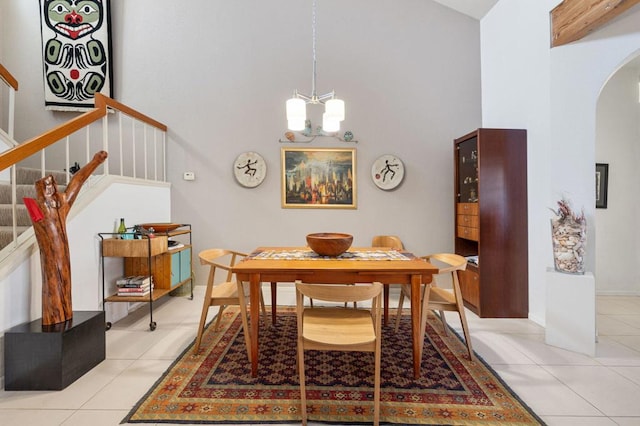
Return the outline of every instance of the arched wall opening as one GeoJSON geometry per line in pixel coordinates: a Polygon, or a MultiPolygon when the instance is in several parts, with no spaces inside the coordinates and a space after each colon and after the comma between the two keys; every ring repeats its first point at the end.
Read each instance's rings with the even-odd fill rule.
{"type": "MultiPolygon", "coordinates": [[[[640,12],[636,11],[576,43],[551,50],[550,58],[551,84],[550,130],[552,151],[551,165],[550,196],[555,200],[560,193],[568,194],[576,208],[584,208],[588,226],[587,231],[586,270],[594,273],[595,285],[579,289],[587,293],[598,295],[602,289],[606,274],[611,267],[604,264],[602,258],[598,261],[598,236],[602,237],[601,228],[606,229],[601,212],[595,209],[595,162],[606,162],[596,152],[598,103],[607,83],[621,67],[637,55],[640,44],[640,33],[637,28],[640,21],[640,12]]],[[[596,317],[595,297],[581,297],[590,303],[572,301],[578,312],[583,312],[585,317],[596,317]]],[[[624,249],[626,258],[638,259],[637,250],[615,246],[615,240],[609,243],[613,253],[621,254],[624,249]]],[[[628,280],[637,280],[637,276],[631,277],[629,265],[636,265],[638,261],[628,261],[619,262],[615,267],[625,271],[628,280]]],[[[627,246],[632,247],[639,233],[631,227],[623,236],[628,239],[627,246]]],[[[551,291],[552,282],[548,281],[546,292],[551,291]]]]}
{"type": "Polygon", "coordinates": [[[596,292],[600,295],[640,295],[640,271],[626,266],[638,264],[640,257],[640,246],[637,232],[632,224],[636,223],[640,207],[640,196],[637,169],[640,162],[640,87],[640,50],[636,50],[615,69],[603,85],[598,98],[596,107],[595,152],[596,163],[606,164],[608,168],[608,179],[601,191],[606,190],[606,207],[595,208],[595,267],[597,271],[596,292]]]}

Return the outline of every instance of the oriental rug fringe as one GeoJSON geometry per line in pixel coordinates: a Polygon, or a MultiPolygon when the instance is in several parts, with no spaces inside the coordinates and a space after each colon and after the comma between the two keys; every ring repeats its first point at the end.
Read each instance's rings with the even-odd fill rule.
{"type": "MultiPolygon", "coordinates": [[[[292,307],[279,307],[277,325],[261,324],[259,377],[252,378],[238,309],[233,307],[225,310],[219,331],[206,328],[199,353],[194,353],[192,343],[126,417],[122,422],[141,423],[242,424],[299,423],[301,419],[299,386],[296,362],[296,319],[292,307]]],[[[479,357],[470,362],[463,342],[452,331],[445,337],[439,319],[431,314],[427,327],[420,378],[414,380],[410,336],[411,326],[409,316],[404,314],[397,334],[391,325],[383,327],[382,362],[381,423],[392,424],[468,425],[539,425],[544,424],[479,357]]],[[[371,424],[373,401],[373,353],[308,351],[305,355],[307,385],[308,421],[338,424],[371,424]]]]}

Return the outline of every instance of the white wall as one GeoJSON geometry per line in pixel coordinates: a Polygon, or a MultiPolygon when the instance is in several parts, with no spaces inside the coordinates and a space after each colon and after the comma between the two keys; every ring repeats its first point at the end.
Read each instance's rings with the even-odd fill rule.
{"type": "MultiPolygon", "coordinates": [[[[124,182],[110,184],[99,197],[84,208],[69,223],[68,229],[69,239],[75,243],[71,252],[73,293],[73,310],[96,310],[102,308],[102,288],[94,283],[101,283],[101,269],[94,266],[100,264],[100,239],[97,235],[98,232],[114,232],[114,222],[124,217],[127,226],[142,223],[159,223],[171,221],[171,193],[170,186],[166,184],[152,184],[144,185],[124,182]]],[[[106,292],[109,296],[115,292],[114,280],[122,275],[123,260],[118,258],[106,258],[105,263],[105,274],[106,292]]],[[[107,320],[114,322],[127,313],[127,303],[112,303],[107,306],[107,320]]],[[[117,181],[119,178],[110,178],[117,181]]]]}
{"type": "MultiPolygon", "coordinates": [[[[353,146],[357,151],[358,210],[306,210],[281,208],[280,181],[280,140],[286,130],[284,104],[296,88],[307,94],[311,89],[312,62],[311,1],[197,0],[185,3],[166,0],[112,0],[112,19],[115,98],[169,125],[168,176],[173,185],[172,220],[193,224],[195,252],[214,245],[249,250],[259,245],[304,244],[307,232],[338,231],[353,233],[355,245],[369,245],[373,234],[399,234],[408,248],[419,254],[453,249],[453,139],[481,126],[479,22],[429,0],[342,1],[324,0],[318,3],[317,30],[318,93],[334,90],[346,101],[347,115],[342,131],[351,130],[360,142],[353,146]],[[258,151],[267,161],[267,177],[259,187],[250,190],[236,184],[232,171],[233,160],[244,151],[258,151]],[[384,154],[395,154],[405,162],[405,182],[394,191],[386,192],[375,187],[369,175],[373,160],[384,154]],[[183,171],[195,171],[196,181],[182,181],[183,171]]],[[[37,2],[0,0],[9,9],[5,44],[13,46],[0,60],[15,71],[27,96],[19,96],[19,117],[32,117],[33,126],[23,121],[16,131],[20,140],[54,124],[61,114],[44,111],[43,102],[37,2]]],[[[323,138],[306,147],[346,147],[335,139],[323,138]]]]}
{"type": "Polygon", "coordinates": [[[639,253],[637,233],[628,225],[637,222],[639,209],[637,166],[640,160],[639,154],[640,130],[638,120],[640,113],[640,105],[638,101],[638,84],[640,71],[637,67],[626,66],[615,73],[605,85],[597,102],[595,158],[597,163],[609,163],[608,208],[595,210],[596,234],[596,265],[598,273],[597,292],[601,294],[632,294],[636,295],[640,293],[640,273],[633,268],[626,268],[622,265],[636,265],[639,253]]]}
{"type": "MultiPolygon", "coordinates": [[[[96,236],[100,232],[112,232],[115,218],[124,217],[132,224],[148,221],[166,222],[171,220],[170,214],[171,194],[169,184],[147,184],[143,185],[115,177],[100,179],[91,190],[80,194],[69,215],[67,226],[71,264],[72,296],[72,307],[74,311],[97,311],[102,309],[102,280],[100,254],[100,239],[96,236]]],[[[0,335],[13,326],[40,318],[42,314],[42,291],[40,254],[34,237],[34,244],[27,252],[17,254],[13,258],[13,266],[4,261],[0,275],[4,277],[0,282],[0,335]]],[[[108,258],[105,262],[105,280],[108,294],[112,294],[115,287],[114,280],[122,275],[123,261],[118,258],[108,258]]],[[[106,306],[107,321],[116,321],[126,315],[129,307],[127,303],[111,303],[106,306]]],[[[4,360],[0,357],[0,372],[4,372],[4,360]]],[[[5,339],[0,339],[0,350],[3,346],[5,339]]]]}
{"type": "MultiPolygon", "coordinates": [[[[259,244],[302,244],[307,232],[331,230],[353,232],[356,244],[366,245],[374,233],[398,233],[410,249],[418,253],[452,249],[453,223],[451,139],[477,127],[519,127],[528,129],[529,209],[530,317],[544,323],[545,268],[552,265],[548,220],[558,198],[566,194],[578,210],[584,206],[590,231],[588,269],[595,270],[595,224],[593,178],[596,103],[603,84],[640,47],[639,12],[635,10],[579,42],[549,50],[549,13],[558,0],[500,1],[479,24],[472,19],[429,1],[418,0],[369,2],[326,0],[318,6],[318,92],[334,89],[347,102],[347,118],[343,128],[357,135],[358,210],[297,210],[280,208],[280,138],[285,130],[284,102],[295,88],[308,93],[311,82],[311,3],[290,0],[196,1],[186,4],[163,0],[113,1],[113,30],[116,98],[170,125],[169,178],[173,183],[172,220],[193,223],[195,249],[228,245],[247,250],[259,244]],[[267,180],[256,189],[244,189],[234,182],[231,166],[237,154],[250,149],[261,153],[268,163],[267,180]],[[386,153],[396,154],[406,162],[406,180],[396,191],[378,191],[368,176],[374,158],[386,153]],[[195,171],[195,182],[181,181],[183,171],[195,171]],[[482,55],[482,123],[480,109],[480,51],[482,55]]],[[[20,79],[17,117],[29,117],[16,127],[16,139],[24,140],[71,116],[44,111],[37,2],[0,0],[2,35],[0,61],[20,79]]],[[[339,146],[333,139],[315,142],[312,147],[339,146]]]]}
{"type": "MultiPolygon", "coordinates": [[[[560,182],[564,181],[574,192],[576,205],[584,205],[587,219],[591,224],[588,230],[593,238],[589,237],[587,267],[595,272],[597,287],[599,288],[599,266],[595,263],[597,231],[598,223],[595,214],[594,165],[596,161],[596,115],[598,98],[604,85],[615,72],[631,58],[637,56],[640,45],[640,9],[634,8],[631,12],[578,43],[562,48],[552,50],[552,92],[557,101],[552,103],[552,132],[554,145],[562,144],[562,151],[555,161],[556,181],[560,182]],[[564,165],[565,171],[558,169],[564,165]]],[[[627,266],[619,263],[618,267],[627,266]]]]}
{"type": "Polygon", "coordinates": [[[522,0],[517,2],[509,1],[499,1],[481,22],[483,127],[523,128],[527,130],[527,145],[529,253],[529,318],[544,324],[545,296],[545,268],[552,263],[550,229],[551,214],[548,208],[555,208],[554,201],[549,199],[551,152],[549,112],[550,106],[550,64],[548,13],[556,0],[522,0]]]}
{"type": "MultiPolygon", "coordinates": [[[[115,93],[121,93],[123,100],[169,123],[171,142],[169,149],[169,179],[174,183],[173,216],[194,224],[196,251],[210,246],[230,246],[248,251],[258,245],[304,244],[308,232],[337,231],[353,233],[355,245],[369,245],[372,235],[383,233],[399,234],[409,249],[422,253],[453,249],[452,139],[480,125],[479,22],[428,1],[410,0],[402,2],[324,1],[318,5],[318,90],[321,94],[334,88],[347,103],[347,117],[342,130],[351,130],[360,143],[354,146],[357,152],[358,209],[353,211],[281,209],[279,140],[285,131],[284,102],[296,88],[307,93],[311,90],[311,2],[282,0],[274,2],[197,2],[200,14],[211,17],[204,26],[194,25],[191,19],[176,19],[183,6],[174,2],[114,2],[114,38],[121,60],[115,67],[120,78],[115,93]],[[405,161],[406,175],[404,183],[394,192],[379,191],[370,180],[370,166],[379,155],[393,153],[405,161]],[[256,189],[241,188],[233,179],[232,164],[239,153],[250,150],[259,152],[267,161],[267,179],[256,189]],[[187,182],[181,180],[183,171],[195,171],[196,181],[187,182]],[[144,15],[152,24],[141,28],[137,17],[144,15]],[[150,98],[161,86],[167,90],[150,98]],[[169,62],[162,56],[168,51],[172,55],[169,62]],[[158,70],[152,73],[140,73],[142,69],[158,70]]],[[[330,138],[313,142],[312,147],[345,146],[330,138]]]]}
{"type": "Polygon", "coordinates": [[[588,225],[587,270],[596,272],[595,267],[595,206],[594,183],[596,102],[601,89],[607,80],[640,47],[640,12],[636,9],[580,41],[552,49],[549,48],[549,12],[559,1],[522,0],[518,2],[500,1],[482,21],[483,125],[490,126],[498,122],[502,125],[526,126],[529,133],[529,166],[530,274],[530,318],[544,324],[545,300],[545,285],[544,272],[552,263],[548,220],[557,200],[563,196],[570,198],[576,211],[584,208],[588,225]]]}
{"type": "MultiPolygon", "coordinates": [[[[150,221],[166,222],[171,220],[170,211],[171,196],[170,186],[166,184],[152,185],[143,185],[132,183],[111,176],[96,184],[96,189],[88,196],[81,194],[74,205],[67,222],[67,228],[70,249],[73,311],[102,310],[102,302],[99,241],[98,232],[113,232],[114,220],[123,217],[132,224],[150,221]]],[[[40,256],[36,243],[29,252],[25,253],[23,260],[17,259],[10,271],[3,271],[2,275],[7,277],[0,281],[0,332],[21,323],[31,321],[41,316],[41,285],[40,256]]],[[[122,259],[108,259],[105,265],[107,282],[122,274],[122,259]]],[[[114,308],[126,311],[125,304],[114,308]]]]}

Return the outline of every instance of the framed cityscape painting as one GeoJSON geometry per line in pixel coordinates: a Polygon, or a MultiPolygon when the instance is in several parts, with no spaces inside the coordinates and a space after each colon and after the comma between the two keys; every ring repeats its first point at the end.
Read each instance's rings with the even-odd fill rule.
{"type": "Polygon", "coordinates": [[[356,162],[355,149],[344,149],[322,148],[311,149],[305,148],[282,148],[281,155],[282,179],[281,185],[282,203],[282,208],[334,208],[353,209],[357,208],[356,199],[356,162]]]}

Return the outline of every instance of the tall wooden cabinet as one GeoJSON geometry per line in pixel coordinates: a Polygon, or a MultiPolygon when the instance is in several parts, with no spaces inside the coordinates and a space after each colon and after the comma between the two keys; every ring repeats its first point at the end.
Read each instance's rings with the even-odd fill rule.
{"type": "Polygon", "coordinates": [[[512,129],[489,129],[481,128],[454,140],[455,182],[455,252],[469,259],[467,270],[458,273],[465,306],[481,317],[510,318],[526,318],[528,314],[528,243],[527,198],[527,159],[526,130],[512,129]]]}

